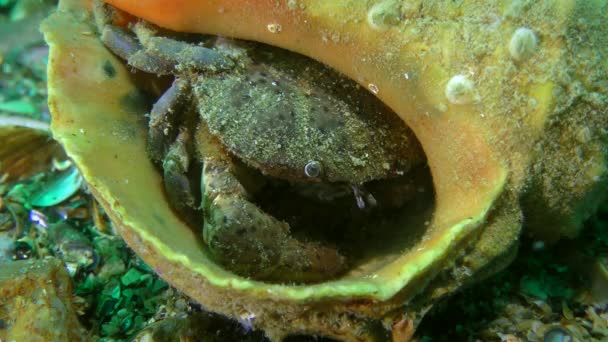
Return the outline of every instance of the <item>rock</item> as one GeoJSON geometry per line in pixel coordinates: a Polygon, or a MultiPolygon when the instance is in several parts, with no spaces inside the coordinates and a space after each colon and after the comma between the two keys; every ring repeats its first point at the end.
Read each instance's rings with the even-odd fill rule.
{"type": "Polygon", "coordinates": [[[79,323],[71,301],[72,293],[72,287],[71,280],[62,262],[54,258],[46,258],[42,260],[29,260],[0,263],[0,341],[84,341],[87,335],[85,330],[79,323]]]}

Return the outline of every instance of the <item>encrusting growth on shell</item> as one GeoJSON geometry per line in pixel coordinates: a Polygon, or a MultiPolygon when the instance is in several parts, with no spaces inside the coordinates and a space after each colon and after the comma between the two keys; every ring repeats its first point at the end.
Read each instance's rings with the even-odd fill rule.
{"type": "Polygon", "coordinates": [[[536,35],[531,29],[525,27],[521,27],[516,30],[512,36],[509,45],[509,52],[512,58],[517,61],[521,61],[525,60],[529,58],[533,55],[537,48],[538,43],[536,35]]]}
{"type": "Polygon", "coordinates": [[[367,21],[370,27],[374,30],[379,31],[383,31],[387,29],[392,26],[396,26],[400,22],[401,18],[400,7],[400,1],[392,0],[386,0],[375,4],[370,8],[367,14],[367,21]]]}
{"type": "Polygon", "coordinates": [[[474,91],[474,83],[464,75],[460,74],[452,77],[448,82],[445,90],[445,94],[450,103],[455,104],[467,104],[473,102],[475,96],[474,91]]]}

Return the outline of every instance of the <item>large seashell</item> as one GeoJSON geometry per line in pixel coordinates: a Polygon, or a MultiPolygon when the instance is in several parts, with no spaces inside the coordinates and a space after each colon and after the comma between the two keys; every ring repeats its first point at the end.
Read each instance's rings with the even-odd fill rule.
{"type": "Polygon", "coordinates": [[[593,211],[606,189],[608,79],[606,22],[608,18],[607,1],[547,1],[523,5],[518,1],[479,2],[471,1],[331,1],[315,0],[265,1],[113,0],[107,1],[127,12],[173,30],[218,34],[268,43],[307,55],[334,67],[371,90],[406,122],[419,139],[431,169],[435,190],[435,208],[421,238],[414,245],[402,248],[399,253],[380,253],[341,278],[312,285],[269,284],[235,276],[212,263],[192,233],[171,211],[162,192],[161,179],[145,155],[145,132],[142,123],[141,86],[124,65],[100,44],[89,16],[90,2],[83,0],[61,0],[59,11],[42,25],[51,48],[49,74],[49,106],[53,115],[52,131],[81,170],[98,200],[102,203],[122,236],[160,275],[209,309],[245,321],[276,339],[290,333],[309,333],[349,340],[381,339],[384,328],[394,326],[396,339],[403,327],[415,325],[434,301],[505,266],[514,257],[524,215],[528,232],[550,241],[576,234],[583,219],[593,211]]]}

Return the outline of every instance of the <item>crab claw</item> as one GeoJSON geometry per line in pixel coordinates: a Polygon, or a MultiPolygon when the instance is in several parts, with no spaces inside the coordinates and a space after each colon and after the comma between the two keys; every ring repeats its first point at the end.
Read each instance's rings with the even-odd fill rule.
{"type": "Polygon", "coordinates": [[[248,193],[234,175],[229,162],[217,157],[209,157],[204,160],[202,176],[203,210],[205,220],[203,230],[204,239],[216,261],[235,273],[256,279],[286,281],[310,282],[335,277],[346,269],[346,260],[337,250],[314,242],[303,242],[291,236],[288,224],[280,221],[265,212],[248,200],[248,193]]]}

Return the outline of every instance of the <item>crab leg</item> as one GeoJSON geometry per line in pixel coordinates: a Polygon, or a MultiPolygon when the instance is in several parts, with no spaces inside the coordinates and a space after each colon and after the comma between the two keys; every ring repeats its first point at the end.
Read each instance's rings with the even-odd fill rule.
{"type": "Polygon", "coordinates": [[[187,175],[190,164],[189,154],[187,150],[190,138],[189,132],[185,129],[181,129],[176,139],[170,147],[163,161],[164,184],[167,195],[177,210],[189,223],[195,223],[195,201],[190,182],[187,175]]]}
{"type": "Polygon", "coordinates": [[[136,24],[134,29],[138,39],[122,28],[107,24],[102,30],[101,41],[114,53],[124,59],[135,68],[150,73],[164,75],[186,70],[201,71],[216,71],[225,70],[233,67],[235,63],[212,49],[179,41],[164,37],[155,37],[151,29],[142,24],[136,24]]]}
{"type": "Polygon", "coordinates": [[[134,31],[144,48],[147,54],[169,62],[179,70],[210,71],[216,71],[225,70],[233,67],[234,63],[229,59],[212,49],[180,41],[165,37],[154,36],[154,32],[146,24],[139,23],[134,26],[134,31]]]}
{"type": "Polygon", "coordinates": [[[205,220],[203,230],[204,239],[216,261],[239,275],[268,280],[305,282],[316,281],[333,277],[344,271],[346,265],[345,258],[335,249],[313,242],[303,242],[291,236],[288,224],[280,221],[263,211],[248,200],[248,193],[234,175],[231,164],[224,157],[210,156],[205,158],[202,176],[203,210],[205,220]]]}
{"type": "Polygon", "coordinates": [[[131,35],[124,30],[118,27],[108,25],[103,28],[101,36],[102,42],[114,53],[126,61],[131,56],[141,49],[141,46],[134,36],[131,35]]]}
{"type": "Polygon", "coordinates": [[[101,39],[105,46],[118,56],[126,60],[128,64],[135,68],[145,72],[161,75],[166,75],[171,73],[174,68],[174,63],[148,53],[144,50],[141,44],[130,34],[121,28],[112,25],[108,25],[103,28],[101,39]]]}
{"type": "Polygon", "coordinates": [[[157,162],[163,159],[166,151],[166,145],[167,137],[172,137],[175,125],[176,119],[174,114],[187,102],[188,94],[188,82],[179,78],[176,78],[169,89],[168,88],[153,106],[150,112],[149,128],[148,133],[148,152],[151,159],[157,162]]]}

